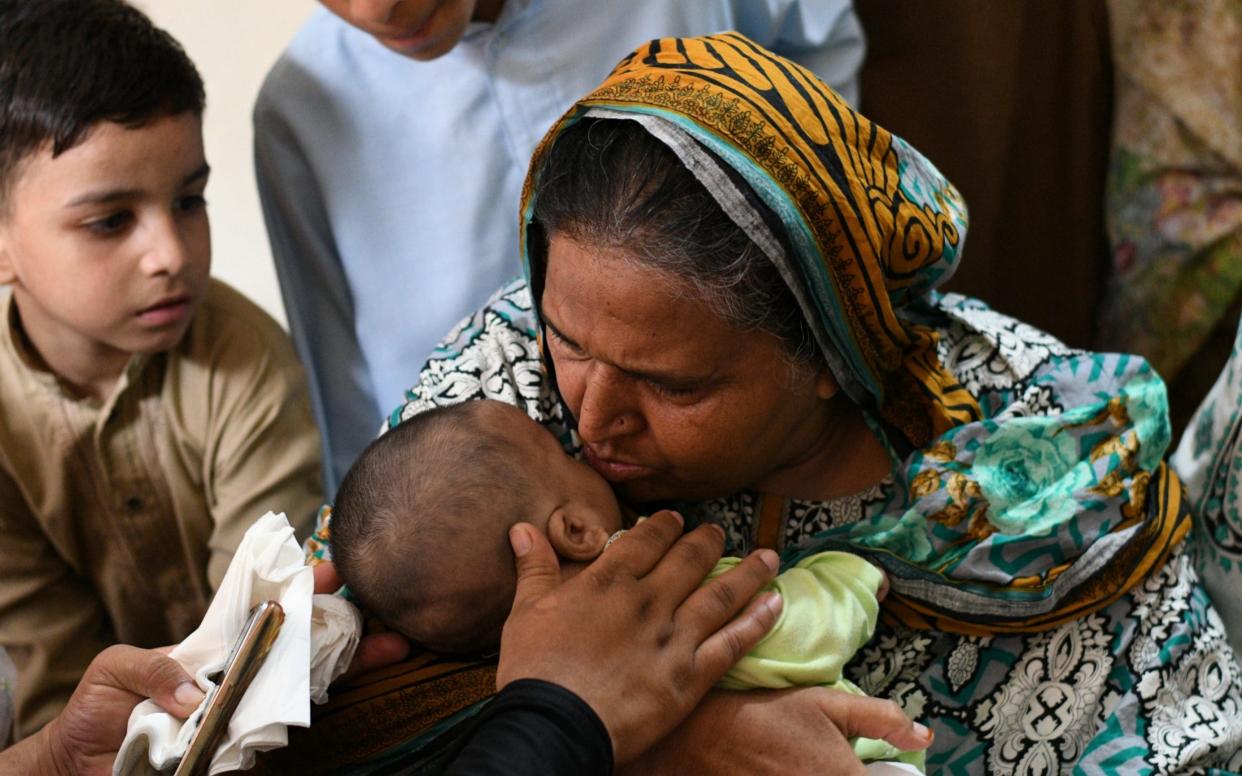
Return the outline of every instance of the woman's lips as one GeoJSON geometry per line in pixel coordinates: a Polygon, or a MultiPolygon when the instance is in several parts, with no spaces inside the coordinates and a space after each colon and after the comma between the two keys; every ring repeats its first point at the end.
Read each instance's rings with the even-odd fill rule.
{"type": "Polygon", "coordinates": [[[155,304],[136,313],[139,320],[148,325],[155,327],[159,327],[177,323],[181,321],[188,316],[191,308],[189,296],[180,296],[155,304]]]}
{"type": "Polygon", "coordinates": [[[601,457],[588,445],[584,450],[585,458],[590,466],[611,482],[618,483],[635,479],[652,473],[653,471],[650,467],[628,462],[601,457]]]}

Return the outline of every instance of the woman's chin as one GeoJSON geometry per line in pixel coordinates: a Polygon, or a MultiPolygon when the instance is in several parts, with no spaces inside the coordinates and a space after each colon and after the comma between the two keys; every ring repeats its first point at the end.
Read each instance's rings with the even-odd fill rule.
{"type": "Polygon", "coordinates": [[[727,495],[718,488],[710,488],[685,482],[664,480],[655,478],[639,478],[620,483],[614,483],[613,487],[625,503],[637,506],[652,504],[665,505],[671,502],[695,502],[718,498],[727,495]]]}

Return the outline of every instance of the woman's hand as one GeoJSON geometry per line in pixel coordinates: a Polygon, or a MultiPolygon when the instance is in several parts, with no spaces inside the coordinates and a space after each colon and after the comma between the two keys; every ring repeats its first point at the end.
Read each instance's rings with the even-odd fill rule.
{"type": "MultiPolygon", "coordinates": [[[[395,632],[372,633],[362,637],[350,665],[344,675],[349,676],[360,672],[393,664],[405,659],[411,651],[411,644],[403,635],[395,632]]],[[[332,594],[343,586],[343,582],[333,563],[328,560],[314,565],[314,593],[319,594],[332,594]]]]}
{"type": "Polygon", "coordinates": [[[908,719],[896,703],[817,687],[786,690],[713,691],[676,731],[640,757],[621,773],[656,773],[689,774],[730,772],[752,774],[865,774],[865,768],[857,758],[848,739],[859,736],[884,740],[904,750],[920,750],[930,745],[933,736],[927,728],[908,719]]]}
{"type": "Polygon", "coordinates": [[[161,652],[122,645],[114,645],[98,654],[90,664],[61,714],[33,736],[0,754],[0,774],[110,774],[118,749],[124,738],[130,713],[139,702],[151,698],[165,710],[180,718],[188,716],[202,700],[203,694],[179,664],[161,652]]]}
{"type": "Polygon", "coordinates": [[[673,512],[659,512],[630,531],[580,574],[562,585],[557,558],[544,536],[529,525],[519,524],[509,532],[519,572],[514,606],[503,631],[497,681],[498,689],[517,679],[532,678],[559,684],[579,696],[596,712],[611,736],[616,763],[627,762],[662,738],[697,705],[709,688],[764,636],[778,618],[782,602],[774,592],[753,597],[776,573],[777,556],[768,549],[753,554],[736,568],[705,585],[701,582],[722,554],[723,532],[716,526],[703,526],[683,536],[681,518],[673,512]]]}

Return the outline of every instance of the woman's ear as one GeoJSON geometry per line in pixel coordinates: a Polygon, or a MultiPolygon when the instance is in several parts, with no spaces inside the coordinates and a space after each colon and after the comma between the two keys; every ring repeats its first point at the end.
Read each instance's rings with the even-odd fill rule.
{"type": "Polygon", "coordinates": [[[815,390],[818,397],[824,400],[832,399],[840,390],[839,385],[835,378],[828,369],[825,367],[820,369],[815,379],[815,390]]]}
{"type": "Polygon", "coordinates": [[[569,513],[564,507],[558,507],[550,516],[547,528],[547,534],[552,545],[558,555],[567,560],[585,563],[590,562],[600,555],[610,535],[604,528],[569,513]]]}

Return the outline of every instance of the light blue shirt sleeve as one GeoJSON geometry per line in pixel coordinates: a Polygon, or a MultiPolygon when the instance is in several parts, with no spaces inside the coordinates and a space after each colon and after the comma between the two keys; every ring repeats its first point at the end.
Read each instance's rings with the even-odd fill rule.
{"type": "Polygon", "coordinates": [[[331,497],[348,467],[374,434],[387,411],[402,402],[404,392],[439,339],[521,269],[517,247],[518,201],[530,156],[545,132],[573,102],[596,86],[622,57],[651,38],[705,34],[734,29],[810,68],[850,100],[857,96],[857,72],[865,46],[850,0],[507,0],[495,24],[473,23],[455,50],[432,62],[416,62],[399,55],[320,8],[302,28],[267,77],[254,112],[256,176],[290,328],[310,378],[315,413],[325,445],[325,490],[331,497]]]}
{"type": "Polygon", "coordinates": [[[318,184],[296,141],[296,133],[283,124],[281,115],[256,115],[256,122],[265,128],[255,139],[255,163],[259,192],[291,334],[307,372],[315,422],[321,430],[324,492],[331,498],[353,459],[373,438],[379,422],[372,397],[374,392],[354,326],[355,319],[349,283],[334,244],[331,226],[318,195],[318,184]]]}

